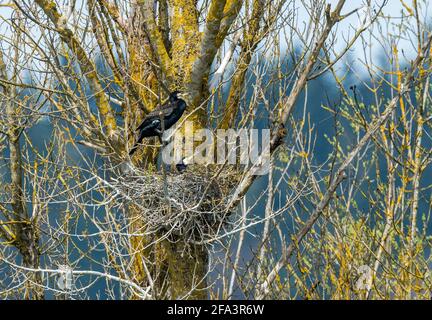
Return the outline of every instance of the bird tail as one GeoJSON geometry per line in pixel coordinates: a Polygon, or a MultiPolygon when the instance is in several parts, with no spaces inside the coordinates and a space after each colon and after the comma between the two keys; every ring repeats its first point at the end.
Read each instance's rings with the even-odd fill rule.
{"type": "Polygon", "coordinates": [[[135,142],[133,146],[129,152],[129,156],[131,157],[135,152],[138,149],[139,145],[142,141],[144,137],[142,136],[140,136],[138,140],[135,142]]]}
{"type": "Polygon", "coordinates": [[[130,157],[134,154],[138,147],[138,143],[135,143],[129,152],[129,155],[130,157]]]}

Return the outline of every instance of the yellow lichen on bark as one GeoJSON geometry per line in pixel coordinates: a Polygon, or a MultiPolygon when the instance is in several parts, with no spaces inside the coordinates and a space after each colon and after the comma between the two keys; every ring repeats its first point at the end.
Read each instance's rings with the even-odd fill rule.
{"type": "Polygon", "coordinates": [[[195,1],[191,0],[170,0],[173,12],[171,31],[172,39],[172,48],[171,52],[172,60],[172,70],[174,85],[178,87],[182,87],[185,80],[189,78],[192,66],[198,54],[199,43],[201,39],[201,35],[199,31],[197,11],[195,5],[195,1]]]}
{"type": "Polygon", "coordinates": [[[142,11],[142,16],[144,20],[147,32],[146,36],[149,38],[149,44],[152,48],[152,52],[156,59],[164,75],[169,79],[171,78],[171,60],[165,47],[164,41],[162,36],[158,29],[156,22],[154,18],[153,7],[153,2],[149,1],[142,0],[138,0],[138,4],[142,11]]]}
{"type": "Polygon", "coordinates": [[[70,50],[74,53],[78,60],[83,73],[86,75],[89,85],[94,95],[98,109],[102,117],[104,126],[106,129],[107,136],[113,136],[117,127],[115,118],[110,105],[100,81],[98,77],[94,63],[90,60],[85,51],[82,47],[79,41],[71,30],[67,27],[66,20],[59,12],[54,1],[42,0],[36,0],[36,2],[43,10],[55,26],[63,42],[67,44],[70,50]]]}
{"type": "Polygon", "coordinates": [[[261,36],[260,31],[260,22],[264,13],[263,1],[259,0],[254,0],[253,4],[252,15],[248,29],[244,31],[244,34],[242,44],[242,50],[238,61],[239,61],[235,72],[233,78],[225,109],[223,112],[223,117],[219,125],[220,128],[225,129],[233,126],[238,112],[240,99],[245,81],[246,74],[254,52],[261,36]]]}
{"type": "MultiPolygon", "coordinates": [[[[127,33],[128,49],[128,75],[137,88],[138,97],[132,97],[128,93],[128,107],[123,111],[128,120],[129,137],[131,144],[136,139],[134,130],[145,115],[145,111],[140,108],[140,103],[145,104],[147,110],[151,110],[168,95],[162,87],[161,80],[169,91],[179,90],[189,93],[188,106],[183,120],[192,121],[194,132],[207,124],[207,100],[208,94],[207,83],[212,62],[232,23],[241,8],[242,0],[212,0],[207,15],[204,33],[199,32],[197,4],[195,0],[168,0],[172,11],[170,22],[170,43],[160,27],[153,2],[138,0],[127,33]],[[191,78],[195,81],[194,94],[190,90],[191,78]]],[[[133,236],[131,240],[132,271],[134,279],[144,286],[148,286],[148,276],[150,272],[156,288],[155,298],[180,298],[192,292],[190,298],[207,298],[205,278],[207,263],[207,253],[205,247],[200,245],[187,245],[189,253],[185,253],[186,244],[182,242],[171,242],[167,240],[155,243],[147,236],[133,236]],[[168,279],[169,288],[162,284],[168,279]]],[[[160,148],[150,147],[142,147],[134,156],[133,160],[136,165],[151,171],[160,148]]],[[[145,222],[140,219],[140,210],[132,204],[129,208],[129,217],[134,221],[130,227],[131,234],[143,233],[145,222]]],[[[157,141],[147,139],[146,143],[152,144],[157,141]]],[[[179,129],[185,133],[186,128],[183,126],[179,129]]],[[[114,17],[118,14],[113,12],[114,17]]]]}
{"type": "Polygon", "coordinates": [[[241,8],[243,4],[243,0],[227,0],[224,8],[223,17],[221,23],[220,29],[216,39],[216,47],[220,47],[223,42],[224,41],[231,26],[233,22],[236,18],[239,13],[241,8]]]}

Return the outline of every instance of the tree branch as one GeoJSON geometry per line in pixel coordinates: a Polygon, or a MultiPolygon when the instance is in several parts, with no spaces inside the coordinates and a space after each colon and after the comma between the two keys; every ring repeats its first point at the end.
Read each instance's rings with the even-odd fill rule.
{"type": "Polygon", "coordinates": [[[333,196],[337,188],[344,178],[346,174],[345,172],[353,160],[376,132],[384,123],[392,113],[397,106],[398,101],[409,91],[411,82],[418,67],[420,66],[424,59],[424,54],[428,49],[432,41],[432,35],[430,35],[427,42],[413,63],[410,71],[406,76],[406,81],[402,84],[400,93],[392,99],[384,111],[379,117],[375,119],[365,134],[354,149],[350,152],[339,168],[335,176],[336,177],[329,186],[327,192],[318,204],[306,223],[293,238],[293,243],[291,243],[264,281],[260,286],[260,293],[255,299],[263,299],[268,292],[270,285],[276,277],[279,272],[288,262],[288,261],[306,235],[311,229],[315,223],[322,214],[324,210],[333,196]]]}
{"type": "MultiPolygon", "coordinates": [[[[345,1],[346,0],[340,0],[334,12],[330,14],[330,7],[327,8],[327,20],[326,25],[313,50],[305,67],[301,73],[283,107],[279,123],[272,137],[269,148],[271,156],[277,148],[282,142],[286,134],[284,126],[295,105],[300,94],[306,85],[309,73],[311,72],[318,58],[320,52],[323,47],[328,36],[333,27],[339,20],[339,15],[345,1]]],[[[228,210],[233,210],[252,184],[256,177],[253,170],[250,170],[245,176],[235,191],[228,205],[228,210]]]]}
{"type": "Polygon", "coordinates": [[[66,43],[70,49],[76,56],[80,64],[83,74],[85,74],[95,98],[98,109],[103,119],[104,126],[106,129],[109,137],[113,136],[117,127],[116,121],[109,103],[105,95],[104,90],[99,80],[94,63],[90,60],[80,42],[76,37],[70,28],[68,28],[65,17],[60,14],[54,1],[46,0],[36,0],[36,2],[42,9],[54,25],[62,40],[62,41],[66,43]]]}

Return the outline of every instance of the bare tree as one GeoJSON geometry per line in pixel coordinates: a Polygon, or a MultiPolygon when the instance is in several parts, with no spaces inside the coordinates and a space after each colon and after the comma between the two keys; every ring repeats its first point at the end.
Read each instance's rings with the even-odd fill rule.
{"type": "Polygon", "coordinates": [[[0,279],[0,296],[32,299],[55,298],[193,299],[202,298],[425,298],[430,296],[429,235],[430,186],[423,179],[430,171],[430,84],[431,34],[427,22],[427,1],[404,4],[401,19],[393,20],[384,13],[388,1],[368,1],[349,8],[345,1],[244,0],[135,0],[127,1],[105,0],[16,0],[0,4],[3,34],[0,39],[0,133],[2,157],[0,203],[0,267],[6,276],[0,279]],[[204,163],[191,161],[183,174],[161,159],[167,148],[153,138],[145,140],[131,159],[129,152],[136,140],[136,129],[145,115],[161,103],[175,89],[186,93],[187,111],[173,130],[165,132],[175,148],[190,144],[192,160],[202,156],[200,129],[207,129],[211,143],[205,154],[218,153],[218,132],[236,131],[239,135],[224,153],[237,152],[244,130],[263,125],[271,130],[269,140],[253,164],[244,165],[238,153],[235,162],[204,163]],[[334,134],[326,139],[333,150],[325,161],[318,160],[315,145],[322,132],[310,118],[314,110],[308,105],[309,84],[323,77],[334,81],[338,98],[330,98],[325,108],[333,122],[334,134]],[[357,73],[346,57],[353,45],[363,49],[364,56],[358,59],[369,79],[357,73]],[[378,64],[369,49],[372,42],[381,44],[387,65],[378,64]],[[410,39],[417,56],[409,61],[400,48],[402,39],[410,39]],[[346,74],[359,76],[356,85],[347,85],[346,74]],[[269,169],[265,177],[256,174],[265,162],[269,169]],[[358,19],[357,26],[345,22],[358,19]]]}

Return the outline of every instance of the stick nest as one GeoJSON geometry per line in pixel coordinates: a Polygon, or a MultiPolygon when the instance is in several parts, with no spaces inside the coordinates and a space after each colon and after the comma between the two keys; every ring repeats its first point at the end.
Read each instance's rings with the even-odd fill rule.
{"type": "MultiPolygon", "coordinates": [[[[217,235],[221,228],[225,228],[230,214],[226,209],[226,203],[231,193],[240,179],[241,173],[232,167],[214,168],[194,166],[189,168],[182,174],[175,172],[167,172],[165,176],[161,172],[153,173],[136,172],[121,177],[115,180],[114,186],[123,197],[125,206],[135,205],[147,233],[162,233],[168,237],[182,238],[189,242],[200,242],[208,240],[217,235]]],[[[127,213],[129,208],[125,208],[127,213]]]]}

